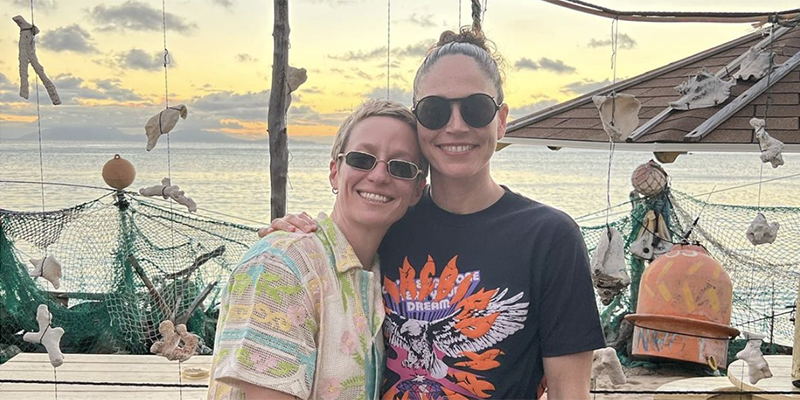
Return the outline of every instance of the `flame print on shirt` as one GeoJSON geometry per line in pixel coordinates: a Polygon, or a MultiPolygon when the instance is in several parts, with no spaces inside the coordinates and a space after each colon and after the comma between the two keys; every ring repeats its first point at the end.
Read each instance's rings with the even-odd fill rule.
{"type": "Polygon", "coordinates": [[[388,369],[399,375],[400,379],[385,391],[384,399],[421,400],[453,400],[489,398],[495,387],[481,372],[500,367],[503,351],[493,347],[524,327],[527,314],[528,302],[518,302],[524,296],[521,292],[507,298],[508,289],[480,289],[480,271],[460,273],[457,266],[457,255],[450,260],[436,279],[436,262],[429,256],[417,279],[415,270],[406,258],[400,271],[400,279],[394,282],[384,277],[383,292],[386,309],[384,329],[388,345],[393,348],[398,357],[386,360],[388,369]],[[452,366],[444,361],[445,356],[449,358],[452,366]]]}

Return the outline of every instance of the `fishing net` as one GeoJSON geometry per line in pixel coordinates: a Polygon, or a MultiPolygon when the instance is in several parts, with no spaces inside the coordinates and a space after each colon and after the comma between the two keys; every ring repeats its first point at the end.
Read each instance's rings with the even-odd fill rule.
{"type": "MultiPolygon", "coordinates": [[[[650,210],[662,211],[673,235],[672,241],[679,241],[681,236],[690,229],[696,217],[700,217],[696,226],[691,229],[690,241],[697,241],[707,249],[709,255],[722,264],[733,283],[733,302],[731,324],[736,329],[765,335],[765,342],[791,344],[794,330],[792,319],[800,271],[800,208],[778,207],[754,207],[713,204],[674,190],[668,190],[661,195],[649,198],[633,200],[631,214],[608,224],[626,235],[625,245],[631,283],[628,290],[621,293],[607,307],[599,303],[603,327],[609,342],[617,340],[620,334],[623,317],[636,311],[639,283],[647,262],[632,256],[627,250],[637,237],[646,213],[650,210]],[[753,246],[744,234],[759,210],[766,215],[770,223],[780,223],[778,238],[774,244],[753,246]]],[[[583,234],[591,255],[607,225],[582,227],[583,234]]],[[[744,344],[736,342],[730,345],[731,351],[742,348],[744,344]]],[[[728,356],[729,363],[736,357],[728,356]]]]}
{"type": "Polygon", "coordinates": [[[134,197],[110,195],[69,209],[47,212],[17,212],[0,209],[0,348],[0,364],[19,351],[37,351],[37,347],[22,340],[21,331],[37,331],[36,312],[38,304],[47,304],[52,315],[52,325],[63,327],[62,350],[66,353],[117,353],[146,354],[158,336],[157,327],[166,318],[184,319],[189,330],[211,346],[214,338],[219,291],[236,263],[257,238],[253,228],[192,215],[134,197]],[[57,291],[46,279],[29,277],[32,264],[27,260],[40,258],[53,255],[62,265],[63,277],[57,291]]]}

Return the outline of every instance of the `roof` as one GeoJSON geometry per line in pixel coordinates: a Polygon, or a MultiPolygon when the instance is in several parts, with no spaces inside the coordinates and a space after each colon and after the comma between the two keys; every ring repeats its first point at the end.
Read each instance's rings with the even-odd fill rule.
{"type": "Polygon", "coordinates": [[[509,123],[506,135],[501,144],[534,144],[551,146],[608,149],[609,139],[602,126],[598,111],[591,99],[593,95],[608,95],[613,91],[635,95],[641,103],[639,126],[627,141],[618,141],[617,149],[642,150],[665,152],[684,151],[758,151],[757,139],[748,121],[754,117],[763,118],[767,115],[767,133],[786,144],[784,151],[800,152],[800,28],[780,28],[775,30],[773,40],[756,32],[618,83],[515,120],[509,123]],[[682,111],[673,109],[667,105],[681,97],[674,88],[704,68],[721,78],[727,79],[738,70],[745,53],[752,46],[775,50],[775,67],[772,73],[758,81],[737,80],[728,99],[715,107],[682,111]],[[768,113],[766,107],[768,95],[772,98],[768,113]]]}

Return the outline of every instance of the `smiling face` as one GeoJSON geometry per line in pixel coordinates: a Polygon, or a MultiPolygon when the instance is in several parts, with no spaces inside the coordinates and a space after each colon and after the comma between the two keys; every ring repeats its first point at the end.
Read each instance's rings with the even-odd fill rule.
{"type": "MultiPolygon", "coordinates": [[[[449,122],[443,128],[432,130],[417,124],[421,150],[430,163],[432,180],[459,180],[488,176],[490,163],[497,141],[504,136],[508,111],[507,105],[503,104],[490,124],[481,128],[474,128],[465,123],[460,113],[460,105],[456,102],[451,105],[451,116],[449,122]]],[[[463,98],[476,93],[485,93],[497,99],[497,92],[488,76],[472,58],[464,55],[447,55],[438,60],[420,80],[415,97],[421,99],[430,96],[438,96],[446,98],[463,98]]]]}
{"type": "Polygon", "coordinates": [[[421,178],[406,180],[395,178],[388,173],[386,161],[393,159],[409,161],[417,165],[422,163],[416,134],[408,124],[396,118],[384,116],[371,116],[355,124],[349,134],[346,147],[340,151],[345,154],[354,150],[372,154],[380,160],[371,171],[365,171],[354,168],[346,164],[343,158],[331,161],[330,182],[338,192],[332,217],[340,228],[360,226],[370,229],[386,229],[405,214],[409,206],[415,204],[421,195],[426,180],[421,178]]]}

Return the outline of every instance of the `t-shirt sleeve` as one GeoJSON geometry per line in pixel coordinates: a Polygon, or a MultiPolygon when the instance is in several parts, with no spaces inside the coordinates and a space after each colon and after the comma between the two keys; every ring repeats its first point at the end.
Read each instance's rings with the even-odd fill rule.
{"type": "Polygon", "coordinates": [[[543,357],[555,357],[583,352],[605,347],[605,341],[600,322],[592,284],[587,250],[579,228],[572,220],[567,217],[568,221],[559,224],[547,255],[542,276],[542,290],[540,300],[541,348],[543,357]]]}
{"type": "Polygon", "coordinates": [[[288,257],[284,251],[269,247],[260,254],[240,263],[231,275],[223,297],[216,341],[214,379],[225,384],[235,386],[241,381],[293,395],[305,399],[310,397],[317,355],[315,340],[318,322],[312,301],[314,280],[305,279],[303,273],[307,269],[297,265],[303,261],[288,257]]]}

